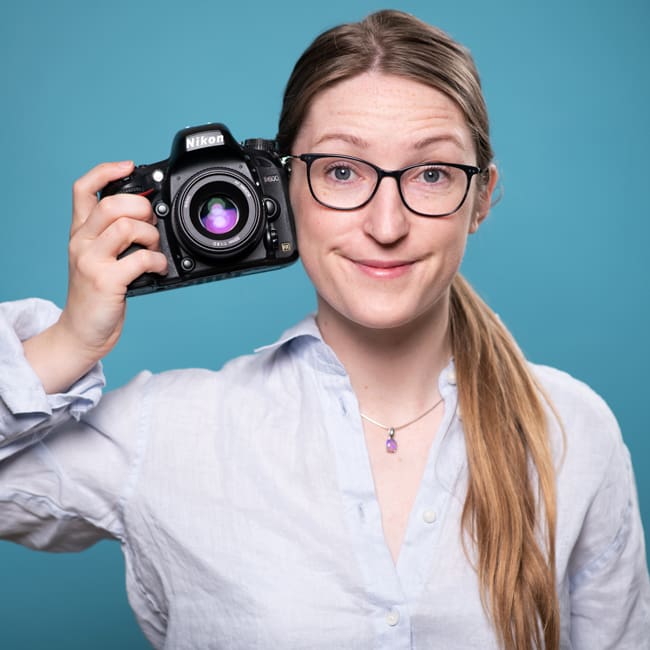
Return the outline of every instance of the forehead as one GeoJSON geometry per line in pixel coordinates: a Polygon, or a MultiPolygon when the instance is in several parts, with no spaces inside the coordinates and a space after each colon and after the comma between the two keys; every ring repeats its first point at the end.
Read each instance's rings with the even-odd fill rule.
{"type": "Polygon", "coordinates": [[[336,145],[339,153],[343,144],[359,153],[364,149],[373,150],[392,149],[405,150],[441,148],[462,154],[473,153],[473,141],[463,113],[457,104],[440,90],[408,78],[374,72],[360,75],[338,83],[315,96],[298,133],[295,146],[305,151],[330,150],[336,145]]]}

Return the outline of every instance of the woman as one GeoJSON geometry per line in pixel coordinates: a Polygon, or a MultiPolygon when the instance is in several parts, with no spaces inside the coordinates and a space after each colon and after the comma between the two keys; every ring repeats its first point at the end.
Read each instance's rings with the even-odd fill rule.
{"type": "Polygon", "coordinates": [[[527,365],[503,325],[457,273],[467,239],[487,216],[497,178],[478,76],[468,52],[444,34],[402,13],[386,11],[321,34],[298,61],[286,90],[277,139],[287,165],[302,261],[317,291],[318,310],[275,343],[220,370],[141,374],[125,388],[97,399],[103,381],[96,364],[115,344],[123,327],[125,286],[143,271],[165,273],[149,201],[121,194],[97,202],[96,191],[131,171],[131,163],[99,165],[75,184],[68,301],[60,316],[52,307],[32,302],[4,306],[5,323],[15,325],[16,389],[3,394],[4,461],[1,473],[3,536],[38,548],[73,550],[105,537],[119,539],[125,552],[129,599],[144,631],[155,647],[184,648],[535,648],[647,647],[650,595],[642,532],[628,455],[609,409],[590,389],[557,370],[527,365]],[[119,260],[116,256],[134,241],[146,248],[119,260]]]}

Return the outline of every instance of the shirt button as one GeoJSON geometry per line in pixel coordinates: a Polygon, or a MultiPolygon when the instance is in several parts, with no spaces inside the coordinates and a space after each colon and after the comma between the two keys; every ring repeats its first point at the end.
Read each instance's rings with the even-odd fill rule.
{"type": "Polygon", "coordinates": [[[400,617],[398,609],[390,609],[386,614],[385,620],[388,625],[392,627],[397,625],[400,617]]]}
{"type": "Polygon", "coordinates": [[[454,385],[457,383],[456,374],[454,370],[450,369],[447,373],[446,377],[449,384],[454,385]]]}
{"type": "Polygon", "coordinates": [[[436,515],[435,511],[431,509],[428,509],[424,511],[422,516],[425,523],[430,524],[435,522],[436,520],[436,515]]]}

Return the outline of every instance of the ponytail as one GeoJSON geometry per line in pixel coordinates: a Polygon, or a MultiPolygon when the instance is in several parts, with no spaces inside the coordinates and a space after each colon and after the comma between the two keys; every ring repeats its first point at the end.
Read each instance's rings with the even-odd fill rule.
{"type": "Polygon", "coordinates": [[[471,540],[477,551],[476,567],[484,607],[491,617],[504,650],[556,650],[559,646],[559,606],[555,581],[555,547],[556,511],[555,475],[541,390],[535,381],[520,350],[500,320],[461,276],[457,274],[451,286],[450,315],[451,340],[456,369],[460,412],[466,439],[469,473],[468,491],[462,515],[463,542],[467,554],[467,539],[471,540]]]}

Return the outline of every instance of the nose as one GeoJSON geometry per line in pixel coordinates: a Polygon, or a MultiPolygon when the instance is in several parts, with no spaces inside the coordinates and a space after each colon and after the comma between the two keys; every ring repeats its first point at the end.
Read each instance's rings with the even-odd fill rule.
{"type": "Polygon", "coordinates": [[[397,179],[384,177],[381,181],[373,198],[364,208],[366,215],[364,222],[364,231],[379,243],[383,245],[390,245],[398,242],[408,234],[410,227],[408,208],[404,205],[400,196],[397,179]]]}

